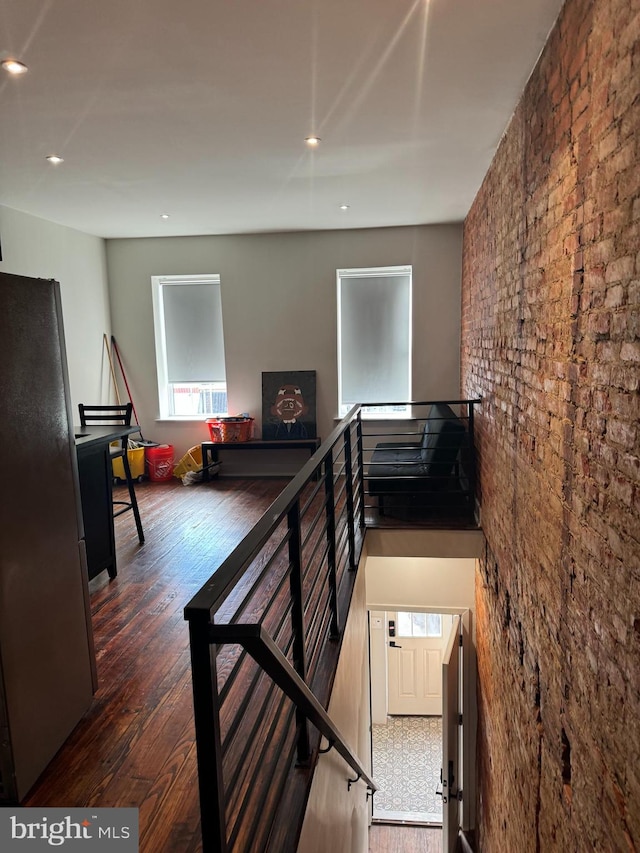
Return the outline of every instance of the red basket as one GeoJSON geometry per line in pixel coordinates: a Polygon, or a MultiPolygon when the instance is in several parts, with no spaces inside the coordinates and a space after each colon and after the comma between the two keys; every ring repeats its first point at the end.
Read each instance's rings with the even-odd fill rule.
{"type": "Polygon", "coordinates": [[[250,440],[252,436],[254,419],[250,417],[229,417],[227,418],[214,418],[206,420],[211,436],[211,440],[215,443],[245,442],[250,440]]]}

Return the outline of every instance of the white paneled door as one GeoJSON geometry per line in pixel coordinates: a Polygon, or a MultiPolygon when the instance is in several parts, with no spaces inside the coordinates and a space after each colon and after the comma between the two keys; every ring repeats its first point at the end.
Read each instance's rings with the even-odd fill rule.
{"type": "Polygon", "coordinates": [[[442,667],[443,655],[449,634],[452,616],[430,614],[387,612],[388,645],[387,651],[388,669],[388,714],[393,715],[411,715],[440,716],[442,712],[442,667]],[[437,620],[441,629],[437,635],[437,620]],[[423,637],[422,633],[432,635],[423,637]],[[404,622],[409,624],[403,629],[404,622]],[[427,626],[423,632],[422,625],[427,626]]]}

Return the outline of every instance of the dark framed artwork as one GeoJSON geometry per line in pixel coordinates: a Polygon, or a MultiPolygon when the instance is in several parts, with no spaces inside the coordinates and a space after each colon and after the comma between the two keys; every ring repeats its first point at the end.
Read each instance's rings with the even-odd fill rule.
{"type": "Polygon", "coordinates": [[[290,440],[316,437],[316,371],[277,371],[262,373],[262,440],[290,440]]]}

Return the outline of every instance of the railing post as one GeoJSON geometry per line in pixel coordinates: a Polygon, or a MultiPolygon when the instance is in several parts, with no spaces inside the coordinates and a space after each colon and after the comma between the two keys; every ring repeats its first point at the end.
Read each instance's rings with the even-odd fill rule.
{"type": "Polygon", "coordinates": [[[351,440],[351,431],[350,426],[345,431],[343,435],[344,441],[344,447],[346,479],[347,529],[349,561],[349,569],[354,571],[356,567],[355,552],[355,534],[354,527],[355,523],[354,514],[353,479],[353,466],[351,440]]]}
{"type": "Polygon", "coordinates": [[[470,503],[471,520],[475,519],[476,491],[477,476],[476,469],[476,452],[474,430],[474,401],[468,401],[467,405],[468,411],[468,430],[470,446],[470,453],[471,469],[469,479],[470,503]]]}
{"type": "Polygon", "coordinates": [[[217,687],[216,647],[211,645],[209,638],[209,615],[203,612],[196,618],[190,617],[189,624],[191,660],[200,806],[203,853],[227,853],[224,786],[222,771],[222,757],[218,692],[217,687]]]}
{"type": "Polygon", "coordinates": [[[333,452],[331,448],[325,458],[325,500],[327,545],[328,543],[327,555],[329,590],[331,614],[330,637],[336,640],[340,635],[340,629],[338,609],[337,582],[336,549],[335,503],[333,461],[333,452]]]}
{"type": "Polygon", "coordinates": [[[358,410],[356,425],[357,440],[358,462],[360,499],[360,526],[363,530],[365,526],[365,498],[364,475],[364,467],[363,444],[362,427],[361,410],[358,410]]]}
{"type": "MultiPolygon", "coordinates": [[[[288,512],[289,544],[289,554],[290,570],[289,575],[292,604],[291,612],[293,639],[292,649],[293,665],[300,678],[306,683],[307,664],[305,642],[304,610],[302,586],[302,555],[300,509],[300,504],[298,499],[288,512]]],[[[299,764],[306,764],[310,756],[310,749],[307,717],[298,707],[296,713],[297,737],[297,760],[299,764]]]]}

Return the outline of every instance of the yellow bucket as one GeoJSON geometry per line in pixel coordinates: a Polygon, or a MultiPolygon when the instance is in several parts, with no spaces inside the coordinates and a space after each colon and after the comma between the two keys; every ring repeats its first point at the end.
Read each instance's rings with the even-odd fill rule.
{"type": "MultiPolygon", "coordinates": [[[[127,451],[128,458],[131,475],[134,480],[142,478],[145,473],[145,462],[144,447],[139,448],[134,448],[127,451]]],[[[112,458],[112,468],[113,478],[125,481],[125,475],[123,461],[121,457],[112,458]]]]}
{"type": "Polygon", "coordinates": [[[202,470],[202,451],[200,445],[196,445],[186,453],[175,467],[173,471],[174,477],[181,478],[188,472],[196,472],[202,470]]]}

